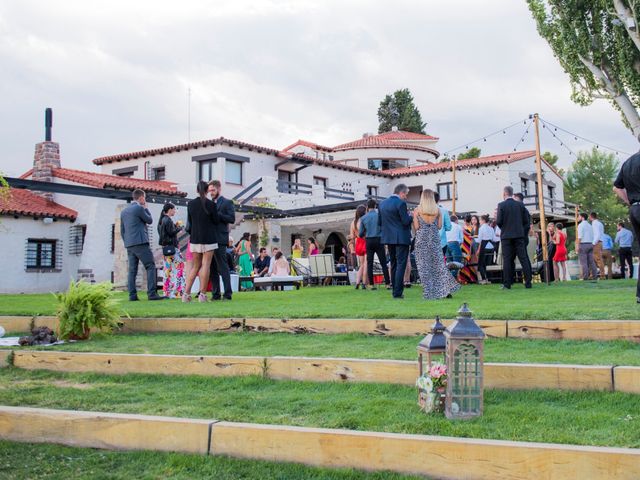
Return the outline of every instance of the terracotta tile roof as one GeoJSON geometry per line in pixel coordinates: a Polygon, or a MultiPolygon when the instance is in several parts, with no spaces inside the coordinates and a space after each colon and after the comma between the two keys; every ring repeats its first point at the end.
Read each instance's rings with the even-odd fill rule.
{"type": "MultiPolygon", "coordinates": [[[[503,163],[511,163],[535,156],[535,151],[523,151],[489,156],[462,160],[456,162],[457,169],[468,168],[475,168],[485,166],[495,165],[503,163]]],[[[445,162],[433,163],[418,166],[401,168],[388,171],[392,177],[405,176],[421,173],[430,173],[451,170],[452,166],[450,161],[445,162]]]]}
{"type": "MultiPolygon", "coordinates": [[[[188,193],[178,191],[174,183],[166,181],[155,181],[142,179],[131,177],[121,177],[107,174],[64,168],[56,168],[52,170],[54,177],[81,184],[97,188],[111,188],[128,190],[141,189],[147,192],[153,193],[179,196],[184,197],[188,193]]],[[[33,174],[32,168],[19,178],[28,178],[33,174]]]]}
{"type": "Polygon", "coordinates": [[[429,135],[398,130],[396,131],[386,132],[376,136],[389,140],[402,141],[435,141],[440,138],[429,135]]]}
{"type": "Polygon", "coordinates": [[[330,152],[332,152],[335,150],[331,147],[328,147],[311,142],[304,140],[300,139],[288,146],[282,150],[286,152],[299,145],[306,146],[315,150],[330,152]]]}
{"type": "Polygon", "coordinates": [[[175,152],[212,146],[222,144],[238,147],[274,155],[278,155],[278,150],[221,137],[218,138],[196,142],[139,151],[135,152],[119,154],[97,158],[93,160],[94,164],[98,165],[132,159],[166,154],[175,152]]]}
{"type": "Polygon", "coordinates": [[[318,159],[314,157],[306,155],[282,151],[279,156],[282,158],[298,159],[299,160],[317,165],[324,166],[340,170],[356,172],[371,175],[389,177],[388,173],[376,170],[367,169],[344,164],[339,161],[326,160],[318,159]]]}
{"type": "Polygon", "coordinates": [[[0,214],[7,215],[12,215],[59,218],[74,220],[78,217],[76,211],[44,198],[28,190],[23,189],[11,188],[6,197],[0,196],[0,214]]]}
{"type": "MultiPolygon", "coordinates": [[[[339,151],[368,148],[390,148],[421,151],[430,153],[436,156],[436,159],[439,155],[439,152],[431,148],[419,145],[392,140],[384,137],[385,133],[381,135],[375,135],[364,137],[363,138],[334,147],[334,151],[339,151]]],[[[392,133],[401,133],[399,132],[389,132],[392,133]]]]}

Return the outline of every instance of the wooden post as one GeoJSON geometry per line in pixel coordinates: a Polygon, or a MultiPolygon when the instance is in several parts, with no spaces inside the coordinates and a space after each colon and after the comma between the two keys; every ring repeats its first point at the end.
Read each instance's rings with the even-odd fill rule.
{"type": "Polygon", "coordinates": [[[537,192],[538,200],[538,205],[540,216],[540,220],[541,238],[544,267],[545,282],[549,285],[548,258],[547,236],[546,227],[546,221],[543,195],[544,189],[542,171],[542,162],[540,148],[539,125],[539,117],[537,113],[534,116],[535,133],[536,155],[537,192]]]}
{"type": "Polygon", "coordinates": [[[452,166],[452,181],[453,179],[452,192],[453,197],[452,200],[452,214],[456,216],[456,199],[457,195],[456,174],[456,159],[454,155],[451,162],[452,166]]]}

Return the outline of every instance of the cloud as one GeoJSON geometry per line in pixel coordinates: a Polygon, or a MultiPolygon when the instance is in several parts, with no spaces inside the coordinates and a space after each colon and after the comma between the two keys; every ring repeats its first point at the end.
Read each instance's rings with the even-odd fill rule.
{"type": "MultiPolygon", "coordinates": [[[[91,159],[103,155],[187,141],[187,90],[191,89],[191,140],[215,137],[220,135],[279,148],[301,137],[328,145],[340,144],[377,129],[377,105],[384,95],[399,88],[410,87],[431,133],[442,138],[438,146],[442,152],[538,112],[545,118],[589,138],[630,151],[637,146],[611,106],[601,102],[584,109],[570,102],[568,81],[545,42],[538,35],[525,2],[454,0],[446,2],[401,0],[393,3],[357,1],[191,1],[180,3],[155,1],[115,2],[76,1],[40,2],[33,0],[0,4],[0,46],[2,110],[0,140],[4,146],[0,169],[10,174],[20,174],[31,166],[33,145],[43,137],[43,108],[54,107],[54,138],[60,142],[65,166],[91,168],[91,159]]],[[[479,145],[486,154],[510,151],[523,133],[524,127],[479,145]]],[[[559,152],[564,167],[572,159],[554,139],[543,137],[543,149],[559,152]]],[[[521,146],[532,148],[531,134],[521,146]]]]}

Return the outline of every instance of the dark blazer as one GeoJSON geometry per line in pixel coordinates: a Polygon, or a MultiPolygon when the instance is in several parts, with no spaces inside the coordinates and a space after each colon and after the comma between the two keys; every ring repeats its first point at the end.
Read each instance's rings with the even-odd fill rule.
{"type": "Polygon", "coordinates": [[[235,222],[235,209],[233,201],[224,197],[219,196],[216,200],[219,222],[216,227],[217,243],[221,246],[227,246],[229,241],[229,235],[230,229],[229,225],[233,225],[235,222]]]}
{"type": "Polygon", "coordinates": [[[411,241],[411,232],[412,216],[407,212],[407,203],[396,195],[392,195],[379,204],[379,224],[381,227],[381,243],[389,245],[410,245],[411,241]]]}
{"type": "Polygon", "coordinates": [[[147,229],[147,225],[151,224],[153,220],[151,214],[147,208],[143,207],[138,203],[134,201],[121,211],[121,219],[120,230],[123,241],[126,248],[138,245],[149,244],[149,238],[147,229]]]}
{"type": "Polygon", "coordinates": [[[519,202],[512,198],[509,198],[498,204],[497,213],[497,224],[500,228],[501,232],[500,238],[505,239],[526,238],[531,224],[531,217],[528,211],[522,202],[519,202]]]}
{"type": "Polygon", "coordinates": [[[187,206],[189,231],[190,237],[190,243],[195,244],[202,244],[209,245],[218,243],[216,232],[219,221],[218,211],[215,204],[210,199],[205,199],[204,205],[199,197],[189,201],[187,206]]]}

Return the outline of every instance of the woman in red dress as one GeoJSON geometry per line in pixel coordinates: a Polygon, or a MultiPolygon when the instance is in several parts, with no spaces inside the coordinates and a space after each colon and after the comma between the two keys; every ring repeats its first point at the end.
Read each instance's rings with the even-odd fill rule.
{"type": "Polygon", "coordinates": [[[355,239],[355,253],[357,258],[358,266],[357,264],[356,283],[355,289],[359,289],[361,284],[364,290],[366,290],[368,282],[368,276],[366,270],[366,239],[359,237],[360,221],[362,217],[366,214],[366,208],[363,204],[357,207],[354,220],[351,225],[350,232],[351,238],[355,239]]]}
{"type": "Polygon", "coordinates": [[[554,276],[556,282],[566,280],[567,276],[567,271],[566,266],[567,256],[566,241],[567,237],[563,230],[563,226],[561,223],[557,223],[555,233],[553,240],[556,246],[553,258],[554,276]]]}

